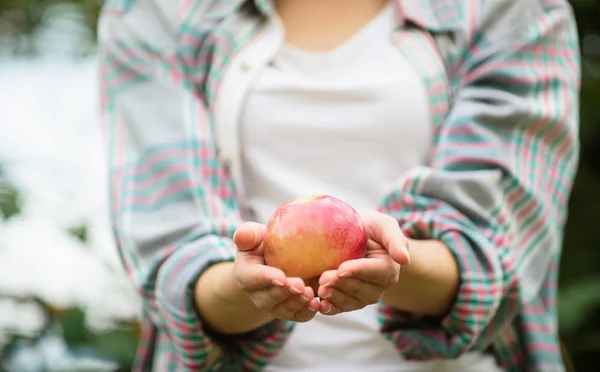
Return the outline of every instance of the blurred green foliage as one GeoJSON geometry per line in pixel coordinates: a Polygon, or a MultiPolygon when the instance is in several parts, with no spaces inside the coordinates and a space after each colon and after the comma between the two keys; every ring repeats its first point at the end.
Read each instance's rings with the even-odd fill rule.
{"type": "MultiPolygon", "coordinates": [[[[600,354],[600,265],[600,236],[596,234],[600,229],[600,23],[600,0],[571,0],[576,12],[582,48],[583,66],[583,83],[581,95],[581,126],[580,137],[582,146],[581,161],[570,204],[570,213],[566,232],[560,279],[559,322],[561,334],[579,372],[595,371],[597,359],[600,354]]],[[[77,15],[84,25],[92,43],[96,36],[97,19],[103,0],[0,0],[0,42],[12,54],[31,55],[36,53],[32,40],[40,29],[54,16],[64,14],[53,10],[60,9],[76,10],[77,15]]],[[[119,330],[107,335],[96,335],[86,330],[81,309],[70,309],[55,318],[64,331],[64,337],[70,346],[87,345],[113,357],[123,365],[123,369],[127,370],[135,348],[134,341],[137,333],[127,330],[119,330]]],[[[0,218],[7,218],[19,212],[18,192],[0,173],[0,218]]],[[[73,234],[84,242],[86,238],[85,226],[71,230],[73,234]]]]}
{"type": "Polygon", "coordinates": [[[20,212],[21,208],[21,202],[20,195],[16,187],[11,183],[10,183],[5,174],[4,170],[0,166],[0,220],[10,218],[16,215],[20,212]]]}

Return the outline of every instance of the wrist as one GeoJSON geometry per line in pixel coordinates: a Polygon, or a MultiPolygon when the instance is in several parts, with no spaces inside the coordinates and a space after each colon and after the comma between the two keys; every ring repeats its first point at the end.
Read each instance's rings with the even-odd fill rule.
{"type": "Polygon", "coordinates": [[[200,315],[214,330],[223,334],[239,334],[248,332],[258,328],[273,320],[271,316],[256,307],[250,299],[239,287],[236,280],[234,271],[235,265],[232,261],[213,264],[203,272],[197,281],[194,290],[195,303],[200,315]]]}
{"type": "Polygon", "coordinates": [[[212,298],[224,303],[231,303],[242,294],[235,281],[234,267],[234,263],[228,261],[214,264],[207,268],[197,280],[195,290],[195,296],[197,300],[210,296],[212,298]]]}
{"type": "Polygon", "coordinates": [[[410,240],[411,264],[402,267],[398,283],[390,288],[384,293],[383,301],[394,308],[425,316],[445,316],[453,305],[459,288],[459,270],[458,265],[451,251],[443,242],[436,240],[410,240]]]}

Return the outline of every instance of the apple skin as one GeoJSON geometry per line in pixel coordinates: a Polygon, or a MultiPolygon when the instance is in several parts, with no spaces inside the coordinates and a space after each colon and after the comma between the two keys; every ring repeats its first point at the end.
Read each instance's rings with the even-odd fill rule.
{"type": "Polygon", "coordinates": [[[348,260],[364,258],[366,254],[367,235],[365,227],[358,213],[351,206],[336,198],[326,195],[313,195],[307,197],[289,201],[277,209],[268,221],[264,238],[265,246],[264,257],[267,265],[281,269],[289,277],[299,277],[306,281],[318,278],[324,271],[337,269],[340,264],[348,260]]]}

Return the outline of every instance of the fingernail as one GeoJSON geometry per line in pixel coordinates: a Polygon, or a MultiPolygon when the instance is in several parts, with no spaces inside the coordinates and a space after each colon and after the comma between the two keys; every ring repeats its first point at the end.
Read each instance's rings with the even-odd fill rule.
{"type": "Polygon", "coordinates": [[[276,286],[281,287],[285,286],[284,285],[283,283],[277,280],[272,280],[271,283],[276,286]]]}
{"type": "Polygon", "coordinates": [[[324,295],[322,297],[323,299],[327,299],[331,297],[332,294],[332,290],[327,290],[329,291],[325,291],[324,295]]]}
{"type": "Polygon", "coordinates": [[[327,314],[331,313],[332,309],[332,307],[329,308],[329,309],[322,313],[327,314]]]}
{"type": "Polygon", "coordinates": [[[340,274],[339,273],[339,277],[346,278],[350,277],[352,275],[351,272],[344,272],[340,274]]]}
{"type": "Polygon", "coordinates": [[[310,306],[309,304],[308,309],[313,312],[317,312],[319,310],[319,306],[317,304],[316,308],[311,307],[311,304],[310,306]]]}
{"type": "Polygon", "coordinates": [[[334,284],[334,282],[330,282],[326,284],[325,283],[324,287],[332,287],[334,284]]]}
{"type": "Polygon", "coordinates": [[[410,262],[410,256],[408,248],[404,246],[402,246],[401,249],[403,252],[407,257],[409,262],[410,262]]]}
{"type": "Polygon", "coordinates": [[[294,287],[289,287],[289,291],[294,294],[298,294],[302,293],[302,291],[294,287]]]}
{"type": "Polygon", "coordinates": [[[305,296],[301,296],[302,300],[306,302],[308,302],[311,300],[305,296]]]}

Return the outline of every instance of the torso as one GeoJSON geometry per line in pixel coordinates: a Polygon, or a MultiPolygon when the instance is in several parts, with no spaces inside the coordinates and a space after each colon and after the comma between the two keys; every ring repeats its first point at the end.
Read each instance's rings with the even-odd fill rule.
{"type": "MultiPolygon", "coordinates": [[[[285,44],[253,79],[247,81],[248,88],[233,88],[235,83],[224,83],[232,88],[222,89],[244,97],[238,118],[240,153],[232,159],[236,182],[243,191],[243,209],[246,219],[265,223],[278,206],[288,200],[316,193],[324,193],[336,196],[359,208],[376,208],[406,170],[427,163],[432,141],[433,127],[427,92],[420,77],[394,44],[391,37],[395,22],[395,8],[386,1],[371,9],[371,14],[367,20],[356,15],[346,18],[344,31],[327,37],[325,32],[335,27],[304,33],[301,29],[319,22],[292,25],[295,31],[288,30],[290,23],[285,21],[287,12],[301,13],[299,1],[279,2],[280,20],[279,27],[285,28],[285,44]],[[284,11],[284,3],[291,7],[284,11]]],[[[376,305],[361,310],[330,317],[318,314],[311,322],[296,324],[292,334],[282,349],[266,368],[267,372],[313,371],[365,371],[369,372],[432,371],[494,371],[493,357],[480,354],[469,354],[457,361],[410,362],[403,359],[392,344],[380,334],[376,305]]],[[[265,46],[253,47],[252,42],[238,59],[247,60],[265,46]]],[[[231,101],[221,96],[219,100],[224,104],[231,101]]],[[[229,81],[239,80],[230,75],[229,81]]]]}
{"type": "MultiPolygon", "coordinates": [[[[403,172],[413,167],[425,164],[431,145],[433,132],[426,91],[418,76],[393,43],[391,37],[395,22],[395,9],[391,6],[382,10],[381,6],[367,22],[356,21],[359,30],[351,34],[341,33],[333,38],[339,41],[335,46],[329,42],[310,44],[310,40],[293,32],[286,37],[286,44],[253,82],[246,99],[240,120],[241,170],[245,193],[246,218],[265,223],[276,208],[287,200],[316,193],[325,193],[337,196],[358,208],[376,208],[403,172]]],[[[312,321],[298,325],[281,351],[265,369],[270,372],[299,371],[430,371],[436,369],[437,362],[408,362],[403,359],[392,344],[380,334],[376,305],[361,310],[330,317],[318,314],[312,321]]]]}
{"type": "MultiPolygon", "coordinates": [[[[408,169],[425,163],[430,148],[432,131],[425,90],[417,76],[392,43],[390,37],[395,24],[393,7],[389,7],[340,44],[323,52],[308,51],[288,42],[253,83],[245,103],[240,126],[242,170],[246,194],[246,204],[256,220],[265,223],[277,207],[287,200],[316,193],[333,194],[358,208],[376,208],[382,198],[393,186],[399,175],[408,169]]],[[[266,371],[280,372],[298,369],[305,371],[401,371],[400,366],[408,366],[392,344],[380,335],[376,305],[361,310],[330,317],[318,314],[311,322],[298,324],[281,352],[271,361],[266,371]]]]}

